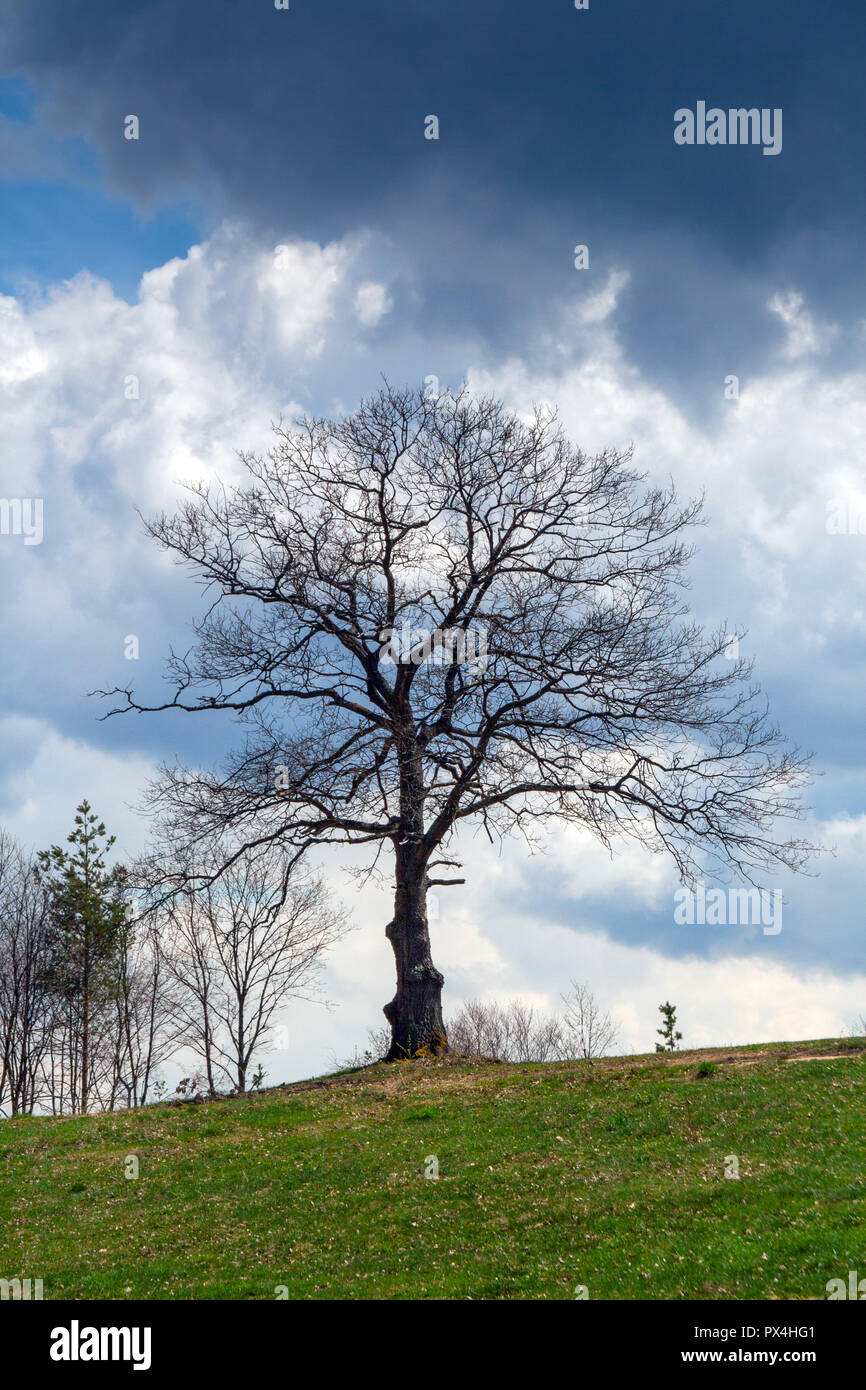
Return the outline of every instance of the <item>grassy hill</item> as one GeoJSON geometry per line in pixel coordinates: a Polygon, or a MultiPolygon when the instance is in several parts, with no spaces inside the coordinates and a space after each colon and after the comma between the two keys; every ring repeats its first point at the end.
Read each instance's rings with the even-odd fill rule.
{"type": "Polygon", "coordinates": [[[593,1064],[509,1065],[446,1060],[378,1066],[234,1100],[69,1119],[25,1118],[0,1122],[0,1277],[43,1278],[45,1298],[272,1299],[279,1285],[293,1298],[573,1298],[579,1284],[601,1299],[824,1299],[826,1280],[866,1268],[866,1039],[849,1039],[610,1059],[593,1064]],[[740,1179],[725,1178],[725,1158],[737,1155],[740,1179]],[[139,1157],[139,1178],[124,1177],[129,1155],[139,1157]],[[425,1178],[428,1156],[438,1159],[439,1180],[425,1178]]]}

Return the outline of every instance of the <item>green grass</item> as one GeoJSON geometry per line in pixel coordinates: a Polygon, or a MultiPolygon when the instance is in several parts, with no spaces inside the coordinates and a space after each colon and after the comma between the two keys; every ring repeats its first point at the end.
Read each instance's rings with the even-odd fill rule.
{"type": "Polygon", "coordinates": [[[271,1299],[282,1284],[293,1298],[378,1298],[569,1299],[585,1284],[592,1299],[823,1299],[827,1280],[856,1269],[866,1277],[866,1041],[859,1039],[611,1059],[598,1064],[500,1065],[441,1060],[376,1067],[238,1100],[69,1119],[25,1118],[0,1122],[0,1277],[43,1278],[45,1298],[271,1299]],[[740,1180],[726,1179],[724,1159],[737,1155],[740,1180]],[[141,1176],[125,1179],[125,1159],[136,1154],[141,1176]],[[439,1181],[425,1178],[425,1159],[438,1158],[439,1181]],[[811,1053],[846,1054],[824,1060],[787,1060],[811,1053]],[[704,1060],[716,1063],[712,1074],[697,1075],[704,1060]]]}

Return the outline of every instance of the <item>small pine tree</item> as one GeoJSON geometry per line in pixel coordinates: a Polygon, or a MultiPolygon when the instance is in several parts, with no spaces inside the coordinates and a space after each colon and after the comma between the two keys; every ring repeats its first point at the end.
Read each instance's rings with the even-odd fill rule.
{"type": "Polygon", "coordinates": [[[664,1019],[663,1026],[656,1031],[663,1039],[663,1043],[656,1043],[655,1048],[656,1052],[675,1051],[682,1037],[682,1033],[676,1030],[676,1008],[668,1001],[658,1007],[664,1019]]]}

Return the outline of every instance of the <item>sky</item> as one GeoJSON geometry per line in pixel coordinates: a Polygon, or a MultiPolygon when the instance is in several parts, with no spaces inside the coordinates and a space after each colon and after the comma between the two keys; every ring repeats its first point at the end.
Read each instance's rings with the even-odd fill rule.
{"type": "MultiPolygon", "coordinates": [[[[240,477],[237,449],[266,449],[272,420],[301,410],[338,415],[388,379],[492,391],[520,413],[538,401],[557,405],[570,437],[588,451],[634,443],[636,465],[686,496],[705,493],[708,524],[697,534],[690,603],[700,621],[738,626],[781,729],[815,756],[803,833],[827,847],[814,875],[772,882],[784,895],[783,929],[676,923],[674,866],[627,843],[610,855],[577,827],[559,827],[535,856],[518,839],[495,848],[469,830],[461,843],[468,883],[435,903],[432,945],[451,1013],[464,998],[523,998],[549,1011],[573,978],[585,981],[619,1025],[621,1051],[652,1050],[660,1001],[675,1000],[686,1047],[838,1035],[866,1012],[862,905],[866,883],[866,653],[866,284],[862,251],[865,10],[855,3],[593,0],[579,11],[570,0],[383,3],[205,0],[6,4],[0,10],[0,498],[42,501],[42,537],[0,533],[4,659],[0,667],[0,822],[34,849],[63,839],[85,795],[131,855],[145,842],[148,824],[134,808],[162,760],[211,765],[232,737],[227,724],[167,716],[108,720],[92,690],[133,682],[143,698],[158,696],[168,649],[187,645],[201,592],[144,537],[140,516],[174,506],[185,480],[240,477]],[[677,143],[675,112],[756,108],[774,119],[779,143],[677,143]],[[139,637],[138,661],[123,657],[127,635],[139,637]]],[[[334,1009],[294,1002],[285,1010],[290,1045],[266,1059],[270,1082],[311,1075],[362,1048],[393,988],[388,889],[348,876],[345,856],[323,855],[322,867],[356,926],[329,960],[325,985],[334,1009]]]]}

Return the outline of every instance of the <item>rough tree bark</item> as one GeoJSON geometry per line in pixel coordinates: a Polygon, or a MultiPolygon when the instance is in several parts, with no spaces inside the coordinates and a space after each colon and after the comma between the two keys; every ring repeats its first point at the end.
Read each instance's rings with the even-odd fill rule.
{"type": "Polygon", "coordinates": [[[382,1009],[392,1029],[391,1045],[386,1060],[416,1057],[426,1052],[435,1055],[448,1049],[442,1013],[441,996],[444,978],[432,962],[426,903],[427,884],[426,855],[415,843],[396,847],[396,884],[394,917],[384,931],[393,948],[397,973],[397,988],[394,998],[382,1009]]]}

